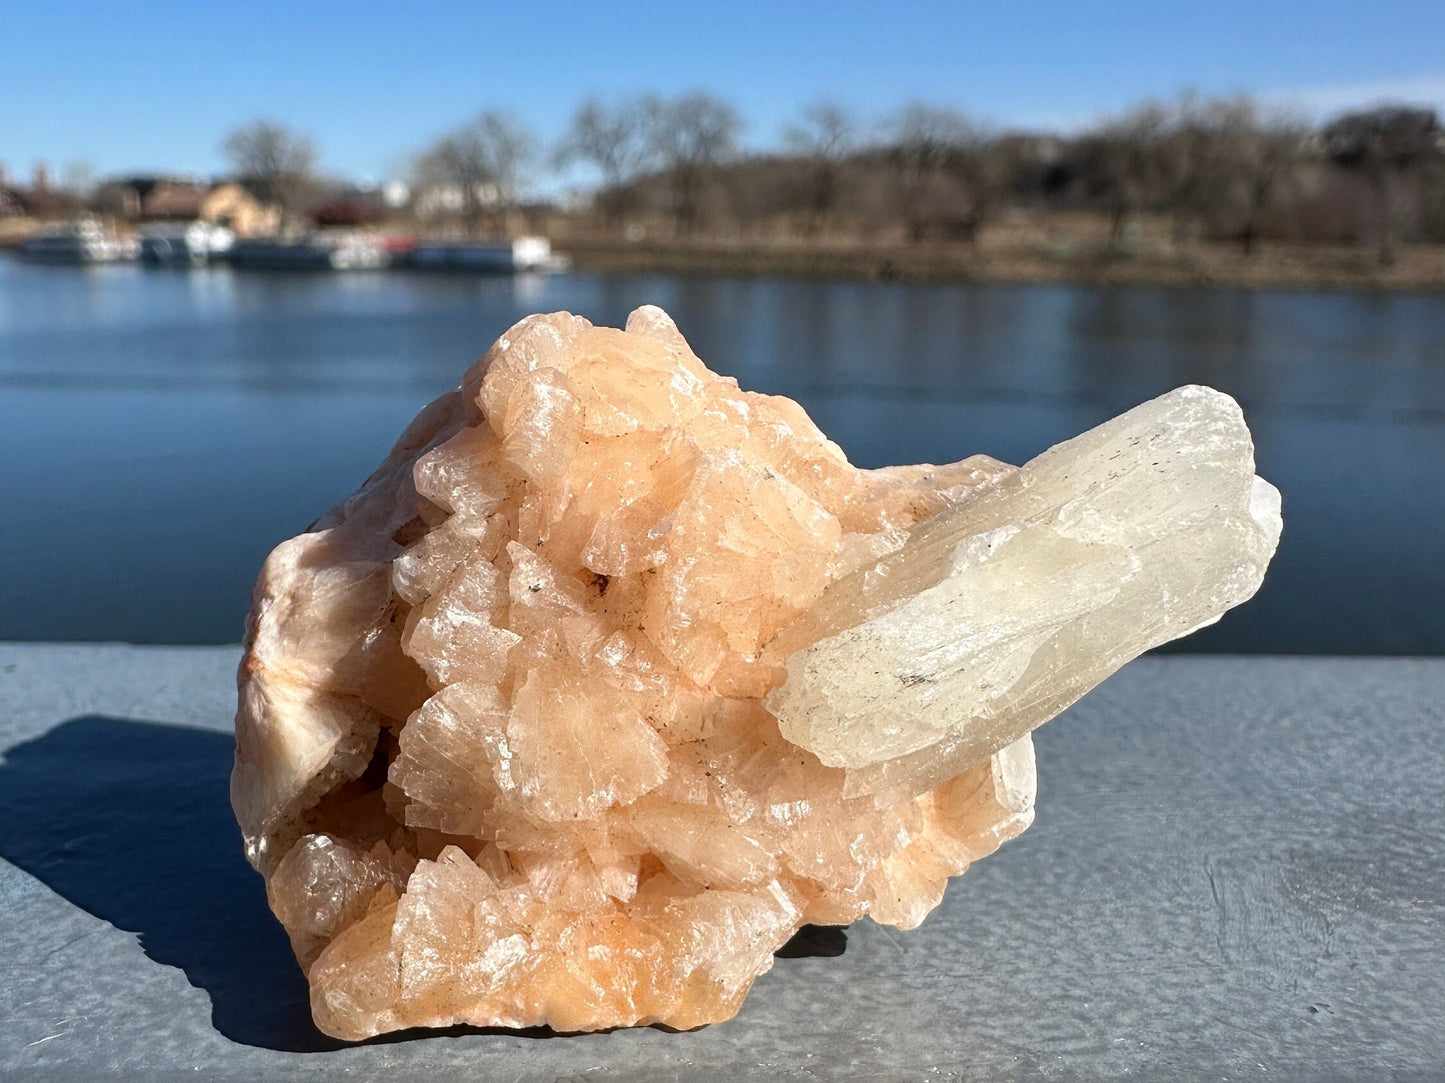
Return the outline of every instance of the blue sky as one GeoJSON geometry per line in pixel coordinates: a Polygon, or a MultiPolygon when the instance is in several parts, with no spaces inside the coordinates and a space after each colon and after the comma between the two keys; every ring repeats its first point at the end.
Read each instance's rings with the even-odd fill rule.
{"type": "Polygon", "coordinates": [[[218,145],[229,127],[258,115],[274,116],[313,134],[328,170],[374,179],[400,173],[412,152],[485,106],[509,108],[546,138],[558,135],[582,96],[709,89],[733,99],[748,121],[747,142],[767,145],[798,107],[821,96],[837,98],[873,117],[916,97],[953,105],[994,123],[1068,128],[1151,95],[1168,96],[1188,86],[1205,93],[1248,91],[1320,113],[1388,96],[1445,103],[1445,4],[1420,0],[1241,2],[1231,0],[1076,3],[816,2],[528,3],[326,2],[251,0],[245,3],[0,0],[0,161],[22,176],[42,159],[54,170],[82,160],[103,173],[159,169],[212,172],[224,167],[218,145]]]}

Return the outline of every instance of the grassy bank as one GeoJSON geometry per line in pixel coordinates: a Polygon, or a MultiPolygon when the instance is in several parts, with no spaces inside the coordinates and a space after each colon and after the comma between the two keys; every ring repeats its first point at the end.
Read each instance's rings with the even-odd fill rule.
{"type": "MultiPolygon", "coordinates": [[[[1096,216],[1060,216],[1019,226],[987,228],[976,244],[873,242],[833,239],[812,243],[798,240],[754,241],[623,241],[576,235],[576,222],[563,216],[534,226],[552,235],[554,250],[569,255],[577,271],[792,277],[844,280],[929,282],[1074,283],[1293,289],[1391,290],[1445,292],[1445,245],[1403,245],[1393,265],[1381,266],[1372,247],[1270,243],[1246,256],[1237,244],[1209,243],[1173,244],[1163,221],[1142,220],[1137,240],[1129,250],[1113,251],[1107,243],[1107,222],[1096,216]]],[[[44,224],[28,218],[0,219],[0,250],[16,248],[44,224]]],[[[386,227],[397,233],[410,233],[415,224],[399,221],[386,227]]]]}
{"type": "Polygon", "coordinates": [[[1372,251],[1363,247],[1263,246],[1247,257],[1237,246],[1205,244],[1121,253],[1102,247],[1062,246],[973,246],[958,244],[874,245],[808,245],[796,243],[645,243],[570,241],[555,246],[571,256],[575,268],[582,271],[800,277],[878,281],[1053,282],[1306,289],[1416,290],[1445,292],[1445,245],[1403,248],[1393,266],[1381,266],[1372,251]]]}

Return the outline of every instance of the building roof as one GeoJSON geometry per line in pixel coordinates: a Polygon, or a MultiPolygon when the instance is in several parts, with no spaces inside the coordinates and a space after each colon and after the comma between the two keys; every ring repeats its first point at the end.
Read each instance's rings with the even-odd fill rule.
{"type": "Polygon", "coordinates": [[[194,218],[199,214],[201,203],[211,186],[207,184],[165,181],[157,184],[147,195],[143,196],[142,213],[146,218],[194,218]]]}

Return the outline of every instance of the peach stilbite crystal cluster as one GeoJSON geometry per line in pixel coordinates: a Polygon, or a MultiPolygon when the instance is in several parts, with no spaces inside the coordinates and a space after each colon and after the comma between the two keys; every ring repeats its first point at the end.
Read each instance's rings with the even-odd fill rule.
{"type": "Polygon", "coordinates": [[[564,313],[527,318],[508,331],[452,392],[428,406],[357,494],[271,554],[255,589],[241,674],[232,798],[248,850],[310,981],[316,1024],[342,1039],[452,1022],[581,1030],[656,1022],[684,1028],[730,1018],[778,948],[804,923],[843,924],[863,917],[911,929],[940,901],[947,881],[1033,820],[1034,758],[1028,732],[1141,650],[1207,622],[1254,592],[1278,537],[1278,495],[1253,476],[1252,446],[1232,400],[1201,388],[1168,395],[1017,470],[981,456],[950,466],[856,470],[791,400],[746,392],[702,366],[664,312],[643,307],[620,332],[564,313]]]}

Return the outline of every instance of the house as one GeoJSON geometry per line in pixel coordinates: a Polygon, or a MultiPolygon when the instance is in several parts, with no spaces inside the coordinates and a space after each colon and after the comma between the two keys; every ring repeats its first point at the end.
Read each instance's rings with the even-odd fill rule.
{"type": "Polygon", "coordinates": [[[232,181],[213,185],[201,199],[196,217],[230,228],[240,237],[250,237],[274,234],[280,230],[281,218],[279,208],[261,202],[243,185],[232,181]]]}
{"type": "Polygon", "coordinates": [[[110,179],[101,184],[95,198],[97,209],[130,220],[136,220],[143,217],[145,201],[159,186],[168,182],[162,177],[150,175],[136,175],[110,179]]]}
{"type": "Polygon", "coordinates": [[[279,212],[259,199],[242,184],[228,181],[216,183],[183,177],[138,175],[111,180],[101,187],[97,202],[102,209],[132,221],[205,221],[229,227],[239,236],[247,237],[275,233],[279,227],[279,212]]]}
{"type": "Polygon", "coordinates": [[[191,221],[200,217],[201,202],[211,186],[201,182],[177,180],[162,180],[153,185],[141,200],[139,218],[150,221],[191,221]]]}

